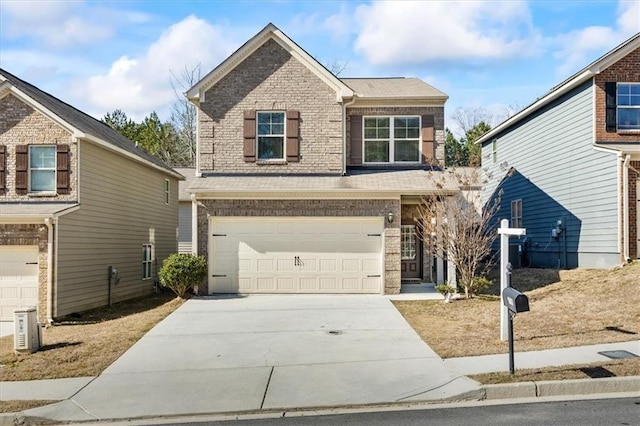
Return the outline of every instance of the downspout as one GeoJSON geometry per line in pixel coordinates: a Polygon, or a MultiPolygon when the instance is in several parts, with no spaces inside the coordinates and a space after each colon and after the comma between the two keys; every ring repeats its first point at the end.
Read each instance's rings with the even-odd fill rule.
{"type": "Polygon", "coordinates": [[[53,276],[53,246],[54,248],[53,239],[54,234],[53,231],[53,227],[52,218],[48,217],[44,219],[44,221],[48,231],[47,250],[47,308],[46,319],[48,324],[53,324],[53,290],[52,288],[53,284],[52,280],[53,276]]]}
{"type": "Polygon", "coordinates": [[[624,221],[623,232],[624,248],[623,246],[624,254],[623,253],[625,262],[630,262],[629,247],[629,230],[630,232],[629,223],[629,169],[631,157],[628,153],[624,158],[623,177],[623,209],[624,221]]]}
{"type": "Polygon", "coordinates": [[[347,143],[346,112],[346,108],[356,102],[355,93],[351,101],[347,102],[348,103],[343,103],[342,115],[343,131],[343,156],[342,175],[346,175],[347,151],[346,152],[347,143]]]}

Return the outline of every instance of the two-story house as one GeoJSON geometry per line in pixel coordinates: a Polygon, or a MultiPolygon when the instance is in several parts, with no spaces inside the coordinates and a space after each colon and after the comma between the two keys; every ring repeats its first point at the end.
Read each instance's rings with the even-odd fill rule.
{"type": "Polygon", "coordinates": [[[176,250],[176,235],[178,211],[177,197],[179,174],[104,124],[4,70],[0,70],[0,320],[7,323],[13,320],[13,310],[18,307],[37,306],[40,321],[44,321],[152,292],[154,287],[154,274],[163,259],[176,250]]]}
{"type": "Polygon", "coordinates": [[[552,89],[522,111],[497,126],[481,138],[483,167],[498,178],[484,188],[484,200],[489,199],[498,188],[502,189],[500,218],[510,219],[512,226],[527,228],[527,237],[519,242],[522,248],[520,261],[526,266],[569,268],[578,267],[608,267],[640,257],[639,181],[640,177],[640,32],[552,89]]]}
{"type": "Polygon", "coordinates": [[[193,205],[193,251],[207,257],[209,266],[208,287],[199,291],[205,293],[399,293],[401,280],[442,280],[442,263],[434,273],[432,258],[416,231],[415,210],[419,199],[435,190],[458,191],[457,185],[449,181],[443,182],[439,166],[444,164],[444,106],[447,95],[416,78],[338,78],[273,25],[268,25],[186,92],[198,111],[198,150],[196,175],[189,187],[193,205]]]}

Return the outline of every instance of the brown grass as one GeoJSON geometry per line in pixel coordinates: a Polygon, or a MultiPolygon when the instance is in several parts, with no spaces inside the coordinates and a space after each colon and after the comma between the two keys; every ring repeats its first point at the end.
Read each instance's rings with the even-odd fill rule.
{"type": "Polygon", "coordinates": [[[471,378],[483,384],[495,384],[534,381],[597,378],[627,376],[635,376],[640,375],[640,358],[634,358],[607,362],[567,366],[532,369],[515,370],[513,375],[505,372],[474,375],[468,376],[471,378]]]}
{"type": "Polygon", "coordinates": [[[74,318],[68,317],[63,319],[55,325],[42,330],[42,346],[40,351],[32,354],[15,354],[13,348],[13,336],[7,336],[0,339],[0,381],[14,381],[89,376],[96,376],[119,357],[156,324],[180,306],[184,302],[168,292],[148,296],[116,304],[111,307],[101,308],[86,312],[74,318]]]}
{"type": "Polygon", "coordinates": [[[0,413],[16,413],[21,411],[55,403],[59,401],[39,400],[13,400],[9,401],[0,401],[0,413]]]}
{"type": "MultiPolygon", "coordinates": [[[[623,267],[607,270],[595,270],[581,269],[566,271],[539,270],[526,268],[514,270],[513,287],[524,290],[529,298],[531,312],[518,314],[514,321],[515,351],[526,351],[635,340],[640,339],[640,261],[623,267]],[[555,273],[559,281],[550,283],[555,273]]],[[[502,353],[508,352],[507,343],[499,340],[499,314],[501,303],[497,295],[483,295],[470,300],[460,300],[447,304],[437,301],[394,301],[397,308],[418,333],[438,354],[444,358],[502,353]]]]}

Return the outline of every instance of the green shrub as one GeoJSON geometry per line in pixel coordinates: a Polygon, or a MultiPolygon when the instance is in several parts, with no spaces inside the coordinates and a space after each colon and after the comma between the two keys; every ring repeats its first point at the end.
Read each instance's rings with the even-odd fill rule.
{"type": "Polygon", "coordinates": [[[482,291],[492,285],[493,281],[485,277],[481,276],[476,276],[475,278],[474,276],[468,289],[469,293],[471,296],[479,294],[482,291]]]}
{"type": "Polygon", "coordinates": [[[445,283],[443,284],[437,285],[433,288],[445,297],[448,294],[452,294],[456,292],[456,289],[448,284],[449,283],[445,283]]]}
{"type": "Polygon", "coordinates": [[[206,277],[207,273],[207,265],[205,259],[202,257],[184,253],[174,253],[164,260],[158,275],[161,285],[170,289],[180,298],[184,298],[186,293],[195,286],[201,284],[206,277]]]}

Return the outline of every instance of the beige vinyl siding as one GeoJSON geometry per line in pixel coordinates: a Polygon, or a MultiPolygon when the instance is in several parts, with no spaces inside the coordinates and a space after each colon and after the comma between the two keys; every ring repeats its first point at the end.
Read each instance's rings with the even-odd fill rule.
{"type": "Polygon", "coordinates": [[[80,210],[59,218],[57,239],[58,243],[57,286],[55,293],[57,304],[56,317],[108,304],[108,267],[112,264],[119,272],[120,282],[113,286],[111,301],[115,302],[151,292],[153,288],[153,280],[142,280],[142,245],[150,242],[155,237],[155,256],[157,267],[161,267],[162,260],[177,250],[176,231],[178,224],[177,180],[157,170],[126,158],[88,142],[81,141],[79,152],[80,210]],[[165,179],[170,179],[170,203],[165,205],[165,179]]]}
{"type": "Polygon", "coordinates": [[[178,252],[183,253],[192,253],[192,202],[179,202],[179,225],[178,248],[178,252]]]}

